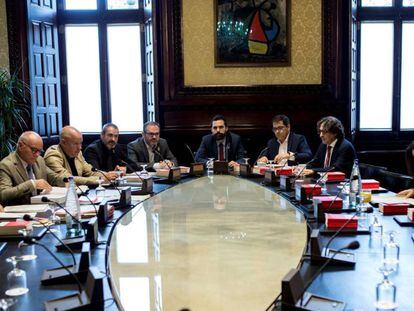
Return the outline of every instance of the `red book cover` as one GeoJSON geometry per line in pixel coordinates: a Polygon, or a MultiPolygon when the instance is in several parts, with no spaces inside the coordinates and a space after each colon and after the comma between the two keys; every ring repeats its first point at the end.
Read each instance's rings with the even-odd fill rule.
{"type": "Polygon", "coordinates": [[[352,218],[349,222],[345,227],[347,229],[357,229],[358,227],[358,219],[357,217],[353,215],[339,214],[332,214],[326,213],[325,216],[325,222],[326,228],[331,229],[338,229],[344,225],[350,218],[352,218]]]}
{"type": "Polygon", "coordinates": [[[407,203],[380,203],[379,205],[379,209],[383,214],[384,215],[403,215],[407,214],[407,211],[410,205],[407,203]]]}
{"type": "Polygon", "coordinates": [[[305,192],[305,194],[309,196],[310,195],[314,196],[319,195],[321,194],[322,190],[320,185],[310,184],[302,184],[301,187],[305,192]]]}
{"type": "Polygon", "coordinates": [[[288,176],[293,175],[293,170],[294,169],[290,168],[284,167],[286,168],[278,168],[276,169],[276,173],[278,176],[282,175],[286,175],[288,176]]]}
{"type": "Polygon", "coordinates": [[[254,166],[253,171],[253,173],[257,174],[264,175],[266,170],[269,168],[265,166],[256,166],[258,165],[254,166]]]}
{"type": "Polygon", "coordinates": [[[361,181],[362,189],[365,190],[374,190],[379,189],[380,185],[379,181],[372,179],[362,179],[361,181]]]}
{"type": "Polygon", "coordinates": [[[0,222],[0,235],[15,235],[19,233],[18,231],[22,229],[26,229],[28,230],[32,229],[31,222],[27,221],[10,221],[8,222],[0,222]]]}
{"type": "Polygon", "coordinates": [[[341,172],[328,172],[326,176],[327,176],[327,181],[338,181],[336,182],[344,181],[345,179],[345,174],[341,172]]]}
{"type": "Polygon", "coordinates": [[[322,207],[325,208],[332,208],[341,209],[343,206],[343,201],[341,198],[333,196],[313,196],[313,200],[315,203],[316,199],[322,207]]]}
{"type": "Polygon", "coordinates": [[[412,221],[414,221],[414,208],[408,208],[407,211],[407,217],[412,221]]]}

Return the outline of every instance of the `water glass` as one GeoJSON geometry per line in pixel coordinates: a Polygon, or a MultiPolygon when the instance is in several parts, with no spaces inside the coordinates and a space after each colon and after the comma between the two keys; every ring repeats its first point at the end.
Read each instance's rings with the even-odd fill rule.
{"type": "Polygon", "coordinates": [[[391,267],[395,270],[399,262],[400,247],[399,247],[398,243],[395,242],[395,238],[396,232],[394,231],[390,231],[386,233],[390,236],[388,242],[384,245],[383,252],[383,261],[384,265],[391,267]]]}
{"type": "Polygon", "coordinates": [[[385,310],[389,310],[397,308],[396,297],[397,287],[390,281],[388,277],[394,270],[390,269],[385,264],[377,270],[383,275],[383,279],[381,283],[377,284],[376,289],[376,301],[375,305],[377,309],[385,310]]]}
{"type": "Polygon", "coordinates": [[[17,263],[21,260],[19,257],[13,256],[8,258],[7,257],[6,261],[12,263],[13,267],[13,269],[8,273],[7,278],[8,286],[6,291],[6,295],[11,296],[18,296],[26,294],[29,290],[27,287],[27,283],[26,272],[23,270],[18,268],[17,263]]]}

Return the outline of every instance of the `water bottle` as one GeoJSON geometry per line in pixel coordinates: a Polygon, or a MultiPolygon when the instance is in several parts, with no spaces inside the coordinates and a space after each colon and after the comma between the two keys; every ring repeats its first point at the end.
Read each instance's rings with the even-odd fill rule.
{"type": "Polygon", "coordinates": [[[75,186],[74,178],[72,176],[68,178],[69,184],[67,191],[65,205],[66,210],[75,218],[80,222],[74,221],[70,215],[66,214],[65,218],[66,222],[66,226],[68,234],[77,234],[81,231],[80,224],[81,216],[80,209],[80,205],[78,197],[75,186]]]}
{"type": "Polygon", "coordinates": [[[349,201],[349,207],[352,208],[356,208],[359,203],[359,197],[361,190],[361,178],[359,168],[359,164],[357,159],[355,159],[352,170],[350,178],[350,182],[349,201]]]}

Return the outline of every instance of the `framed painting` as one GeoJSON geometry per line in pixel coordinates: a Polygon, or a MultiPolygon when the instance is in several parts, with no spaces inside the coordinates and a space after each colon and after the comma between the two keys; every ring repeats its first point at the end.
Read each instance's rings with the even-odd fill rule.
{"type": "Polygon", "coordinates": [[[261,66],[290,66],[290,0],[215,0],[215,66],[220,67],[261,66]]]}

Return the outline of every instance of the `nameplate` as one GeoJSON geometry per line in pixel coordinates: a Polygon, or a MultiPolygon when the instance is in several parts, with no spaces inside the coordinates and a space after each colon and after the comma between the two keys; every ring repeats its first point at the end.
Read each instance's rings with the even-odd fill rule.
{"type": "Polygon", "coordinates": [[[227,161],[214,161],[213,168],[214,174],[229,174],[228,163],[227,161]]]}
{"type": "Polygon", "coordinates": [[[191,163],[190,166],[190,175],[193,176],[200,176],[204,175],[204,164],[202,163],[191,163]]]}
{"type": "Polygon", "coordinates": [[[171,182],[178,182],[181,178],[181,171],[179,167],[174,167],[169,170],[168,180],[171,182]]]}
{"type": "Polygon", "coordinates": [[[243,164],[245,163],[241,164],[240,165],[240,176],[245,177],[247,177],[251,176],[252,172],[252,167],[248,164],[243,164]]]}

